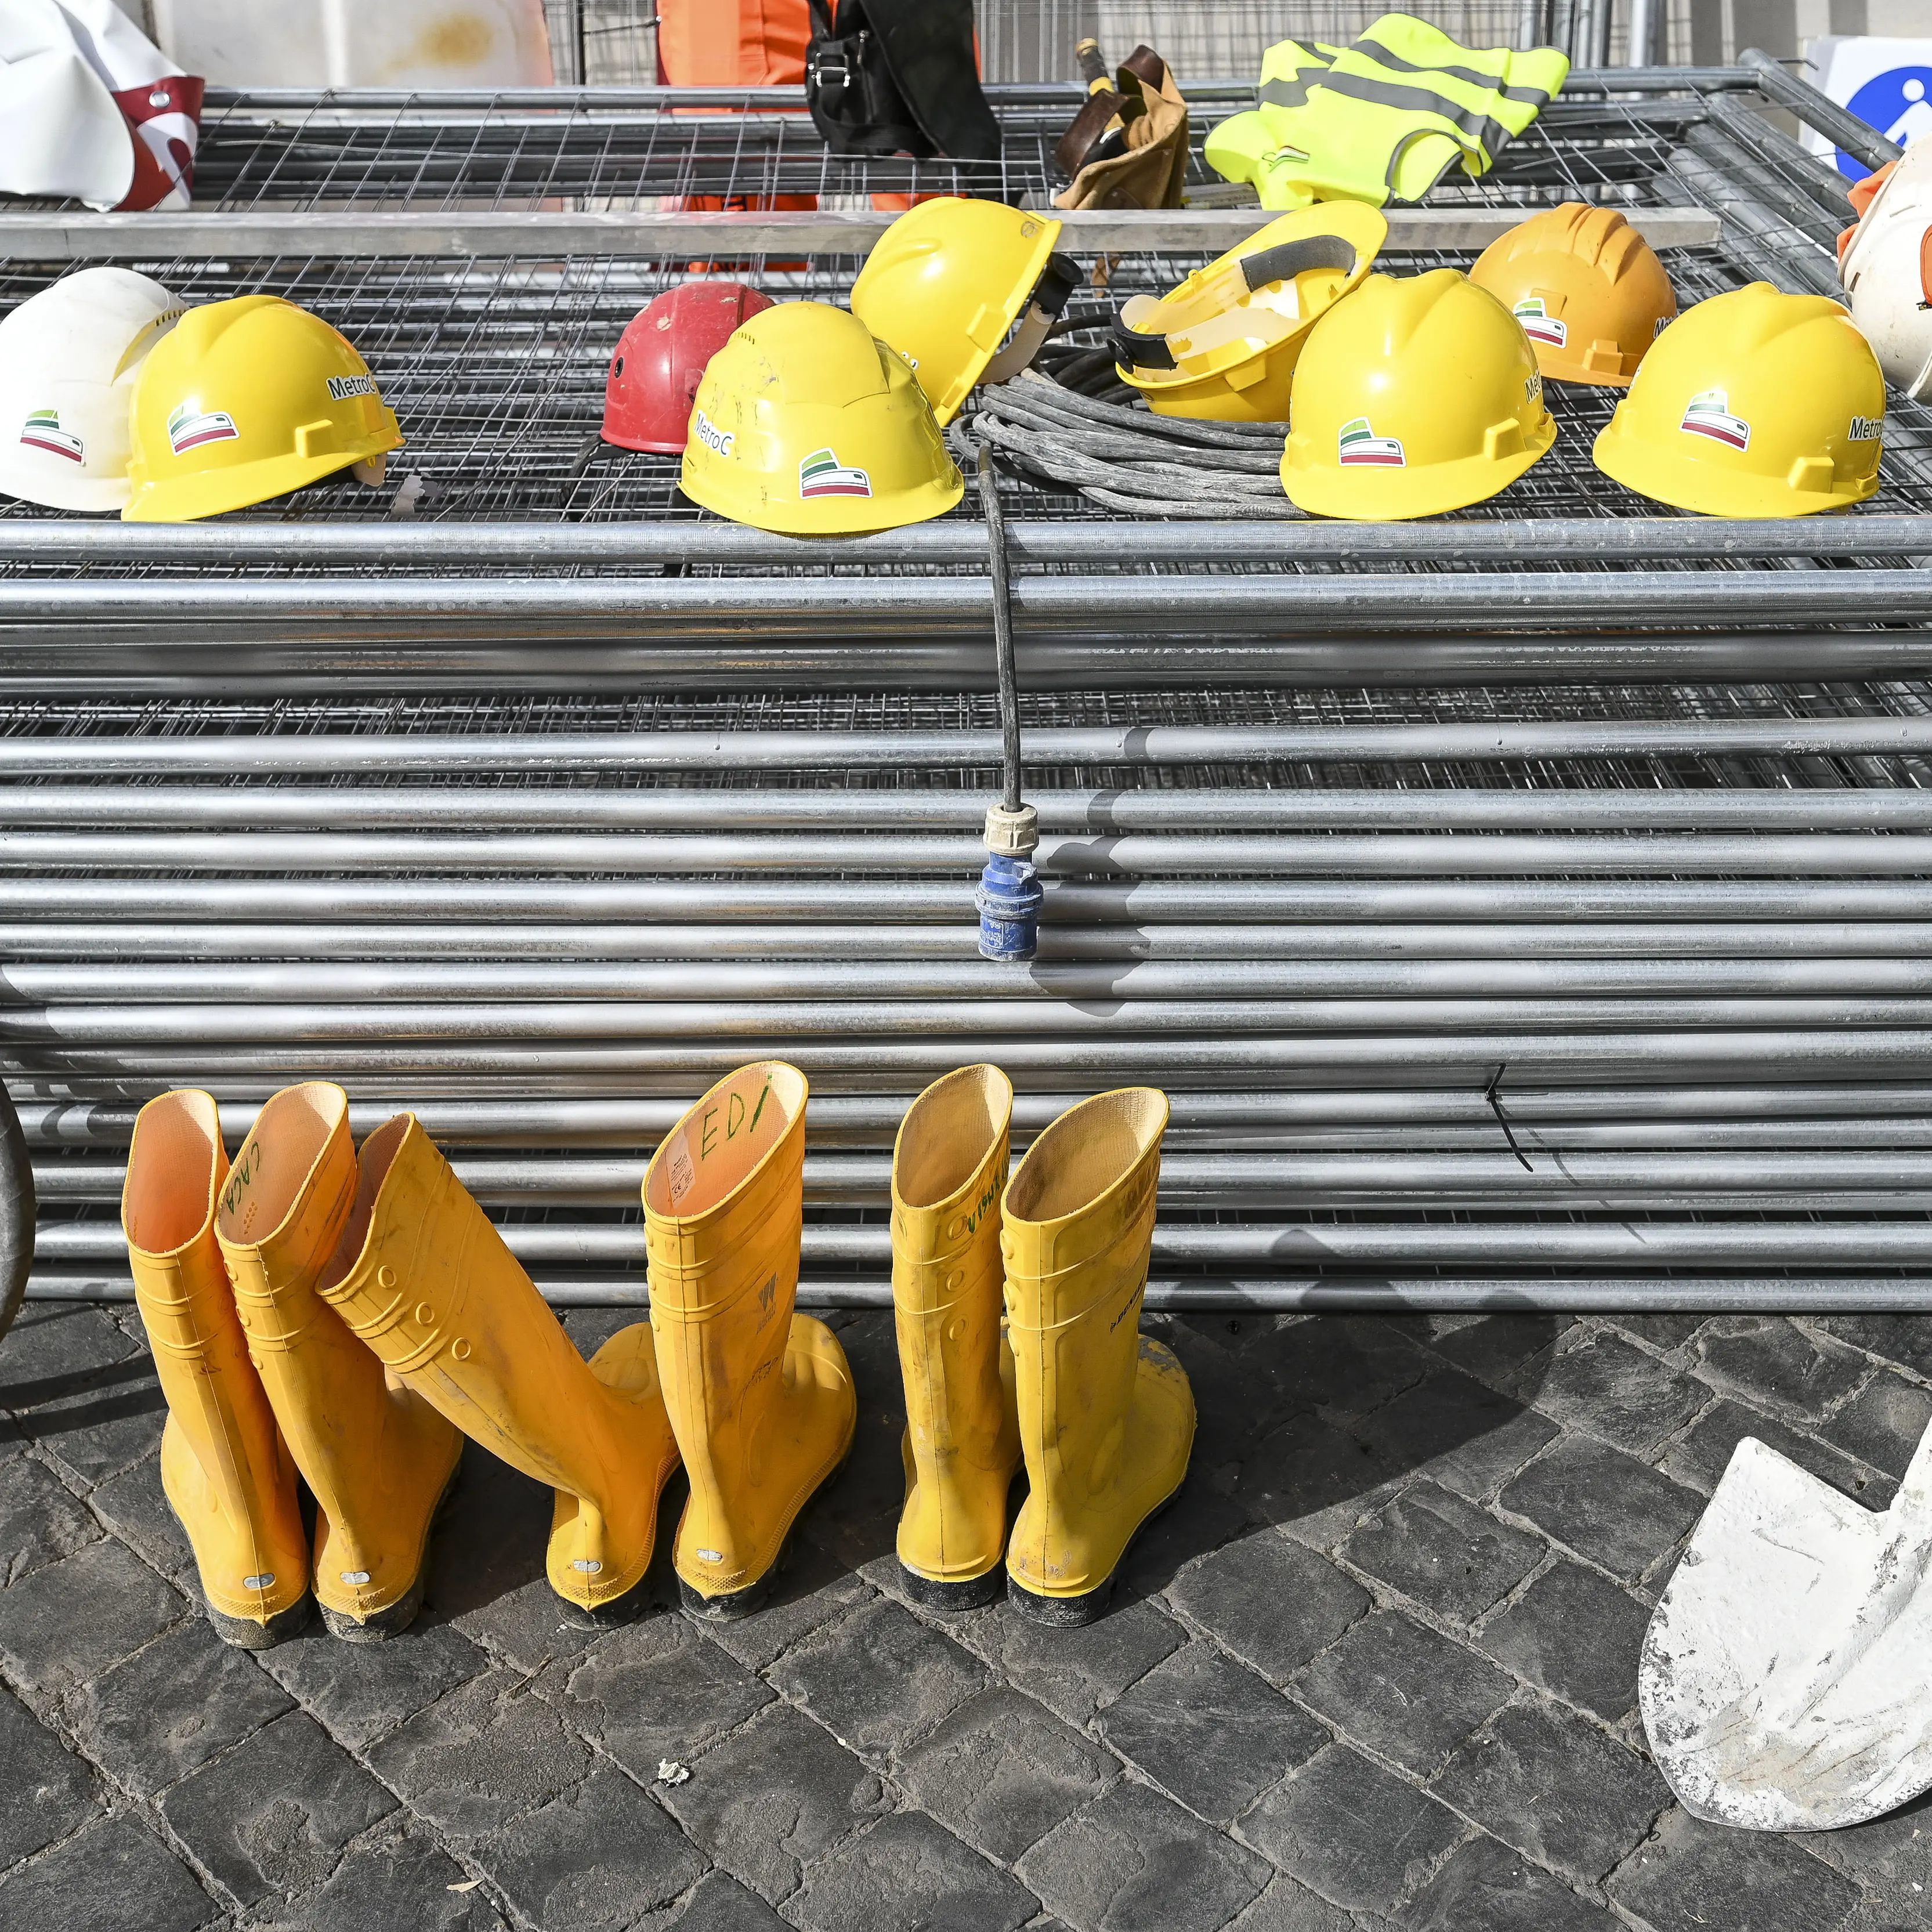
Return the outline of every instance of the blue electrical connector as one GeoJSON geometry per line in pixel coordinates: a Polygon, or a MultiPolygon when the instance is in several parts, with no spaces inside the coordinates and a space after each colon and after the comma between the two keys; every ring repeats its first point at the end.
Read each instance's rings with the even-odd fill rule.
{"type": "Polygon", "coordinates": [[[979,950],[982,957],[997,962],[1023,962],[1034,958],[1037,952],[1039,921],[1045,892],[1032,862],[1026,856],[990,852],[976,896],[980,916],[979,950]]]}

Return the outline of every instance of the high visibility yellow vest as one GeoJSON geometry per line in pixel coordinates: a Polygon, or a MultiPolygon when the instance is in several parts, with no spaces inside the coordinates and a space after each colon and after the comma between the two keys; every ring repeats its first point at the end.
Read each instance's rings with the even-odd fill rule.
{"type": "Polygon", "coordinates": [[[1228,178],[1253,181],[1266,207],[1294,208],[1319,199],[1354,199],[1381,206],[1390,200],[1418,202],[1454,163],[1473,177],[1487,172],[1503,144],[1524,131],[1562,86],[1570,63],[1560,51],[1471,50],[1413,16],[1383,15],[1348,50],[1284,41],[1263,56],[1259,108],[1216,128],[1208,141],[1208,160],[1228,178]]]}

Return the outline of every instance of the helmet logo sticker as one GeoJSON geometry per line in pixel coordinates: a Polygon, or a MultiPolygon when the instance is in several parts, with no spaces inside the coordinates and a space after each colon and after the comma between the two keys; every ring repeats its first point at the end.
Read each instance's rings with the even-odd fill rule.
{"type": "Polygon", "coordinates": [[[21,445],[58,455],[77,463],[84,460],[84,442],[80,437],[62,428],[57,410],[50,408],[34,410],[26,417],[20,439],[21,445]]]}
{"type": "Polygon", "coordinates": [[[694,412],[692,422],[693,430],[700,442],[721,457],[731,456],[736,432],[722,431],[700,410],[694,412]]]}
{"type": "Polygon", "coordinates": [[[1339,434],[1338,459],[1342,466],[1406,466],[1406,456],[1402,444],[1397,438],[1376,436],[1366,417],[1357,417],[1342,425],[1339,434]]]}
{"type": "Polygon", "coordinates": [[[800,493],[802,499],[832,496],[871,497],[872,493],[868,474],[863,469],[840,465],[835,452],[829,447],[814,451],[801,460],[800,466],[800,493]]]}
{"type": "Polygon", "coordinates": [[[1549,315],[1543,298],[1532,296],[1518,302],[1513,312],[1532,340],[1561,349],[1567,346],[1568,326],[1562,319],[1549,315]]]}
{"type": "Polygon", "coordinates": [[[192,401],[179,404],[167,419],[167,433],[172,452],[178,456],[194,448],[222,440],[238,439],[238,433],[230,415],[218,411],[200,411],[192,401]]]}
{"type": "Polygon", "coordinates": [[[369,374],[347,376],[331,376],[326,380],[328,392],[332,400],[338,401],[364,394],[374,396],[378,394],[374,379],[369,374]]]}
{"type": "Polygon", "coordinates": [[[1742,451],[1748,449],[1751,431],[1748,422],[1730,413],[1727,392],[1720,388],[1700,392],[1690,399],[1680,425],[1682,431],[1704,436],[1728,447],[1742,451]]]}
{"type": "Polygon", "coordinates": [[[1878,441],[1882,438],[1883,418],[1854,415],[1851,418],[1848,440],[1853,442],[1878,441]]]}

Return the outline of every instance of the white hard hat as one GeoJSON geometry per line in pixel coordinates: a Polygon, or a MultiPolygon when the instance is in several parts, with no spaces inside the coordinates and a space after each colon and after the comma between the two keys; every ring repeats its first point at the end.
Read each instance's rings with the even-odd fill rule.
{"type": "Polygon", "coordinates": [[[0,320],[0,492],[45,506],[86,512],[117,512],[130,501],[130,404],[135,379],[148,352],[185,310],[181,301],[149,278],[118,267],[96,266],[72,274],[20,304],[0,320]]]}
{"type": "Polygon", "coordinates": [[[1855,205],[1863,200],[1861,218],[1842,252],[1839,272],[1854,322],[1871,345],[1890,384],[1917,400],[1932,394],[1932,136],[1913,142],[1900,160],[1852,194],[1855,205]]]}

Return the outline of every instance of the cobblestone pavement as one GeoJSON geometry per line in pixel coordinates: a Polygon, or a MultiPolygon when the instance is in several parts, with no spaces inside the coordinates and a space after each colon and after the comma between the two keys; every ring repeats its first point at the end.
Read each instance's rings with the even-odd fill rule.
{"type": "MultiPolygon", "coordinates": [[[[375,1648],[310,1634],[260,1658],[224,1649],[197,1611],[188,1552],[158,1487],[160,1403],[132,1310],[36,1305],[1,1346],[0,1928],[10,1932],[248,1928],[1095,1928],[1153,1932],[1587,1932],[1621,1924],[1664,1932],[1901,1932],[1932,1924],[1932,1805],[1810,1840],[1740,1834],[1688,1820],[1648,1763],[1632,1705],[1647,1610],[1738,1438],[1755,1433],[1873,1506],[1886,1502],[1932,1409],[1932,1325],[1897,1319],[1210,1318],[1157,1323],[1189,1367],[1202,1419],[1187,1489],[1133,1555],[1118,1608],[1088,1632],[1040,1631],[998,1607],[950,1619],[913,1610],[894,1591],[900,1402],[890,1318],[842,1322],[862,1398],[857,1452],[805,1522],[782,1600],[746,1623],[703,1633],[674,1611],[661,1560],[653,1611],[614,1633],[568,1625],[541,1579],[547,1496],[473,1450],[434,1546],[428,1615],[409,1636],[375,1648]]],[[[585,1352],[620,1322],[601,1313],[567,1324],[585,1352]]]]}

